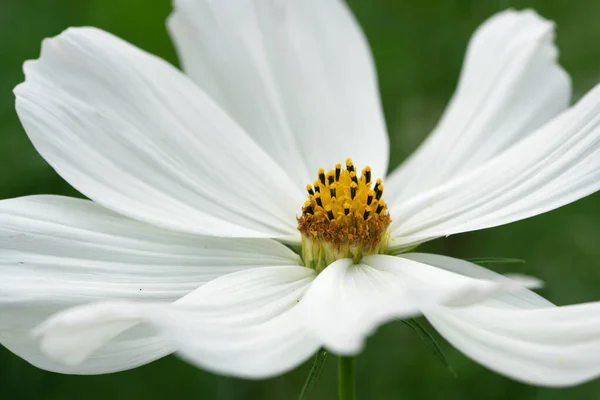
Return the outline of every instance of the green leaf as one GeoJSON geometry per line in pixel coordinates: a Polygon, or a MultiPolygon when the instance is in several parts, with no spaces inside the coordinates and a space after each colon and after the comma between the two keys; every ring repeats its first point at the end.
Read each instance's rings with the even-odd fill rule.
{"type": "Polygon", "coordinates": [[[314,387],[319,378],[326,363],[329,353],[324,349],[320,349],[316,354],[314,358],[313,364],[310,371],[306,381],[303,387],[300,395],[298,400],[306,400],[308,396],[314,387]]]}
{"type": "Polygon", "coordinates": [[[440,347],[434,338],[424,326],[415,319],[410,319],[401,321],[408,326],[416,332],[425,343],[429,346],[433,353],[448,370],[451,373],[456,377],[458,377],[456,373],[448,362],[440,347]]]}
{"type": "Polygon", "coordinates": [[[523,264],[527,261],[520,259],[513,258],[497,257],[476,257],[474,258],[469,258],[464,260],[466,261],[480,265],[489,264],[500,264],[521,263],[523,264]]]}

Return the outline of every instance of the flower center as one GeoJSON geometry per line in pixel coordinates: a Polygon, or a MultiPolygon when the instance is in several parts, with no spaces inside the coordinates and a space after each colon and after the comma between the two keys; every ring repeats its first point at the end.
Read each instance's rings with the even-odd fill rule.
{"type": "Polygon", "coordinates": [[[382,197],[384,188],[380,178],[373,185],[370,166],[366,166],[358,176],[351,159],[347,159],[345,169],[338,163],[334,169],[326,172],[322,168],[318,172],[318,178],[313,185],[307,184],[308,199],[303,205],[302,216],[298,218],[298,228],[302,235],[302,254],[305,265],[319,272],[332,262],[342,258],[353,258],[356,263],[364,256],[383,252],[387,239],[387,228],[391,221],[386,204],[382,197]]]}

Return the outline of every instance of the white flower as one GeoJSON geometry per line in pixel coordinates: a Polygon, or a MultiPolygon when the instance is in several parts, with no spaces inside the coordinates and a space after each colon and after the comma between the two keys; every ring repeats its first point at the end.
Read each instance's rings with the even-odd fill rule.
{"type": "MultiPolygon", "coordinates": [[[[558,308],[523,287],[529,280],[511,280],[468,262],[436,255],[405,252],[416,244],[447,235],[501,225],[549,211],[597,191],[600,186],[600,87],[570,107],[570,77],[557,65],[552,24],[530,11],[507,11],[491,17],[473,35],[457,89],[439,125],[416,153],[384,180],[387,211],[380,209],[383,229],[369,246],[362,235],[341,252],[325,238],[330,209],[342,222],[345,205],[324,196],[318,219],[314,196],[306,198],[305,185],[317,179],[317,173],[351,157],[358,169],[370,164],[373,180],[387,172],[389,145],[379,102],[373,65],[365,39],[346,7],[339,0],[177,0],[168,24],[187,76],[168,64],[99,29],[74,28],[44,42],[40,59],[25,63],[26,81],[15,89],[17,112],[35,147],[57,172],[91,201],[54,196],[34,196],[0,201],[0,343],[39,368],[65,373],[94,374],[130,369],[174,352],[194,364],[221,373],[254,378],[276,375],[295,367],[323,346],[340,355],[360,353],[366,337],[387,320],[424,315],[452,344],[482,364],[509,377],[534,384],[556,386],[576,384],[600,375],[600,302],[558,308]],[[301,237],[296,218],[309,216],[316,215],[301,237]],[[303,260],[291,250],[304,243],[303,260]]],[[[359,228],[376,217],[365,199],[372,191],[359,176],[361,198],[348,204],[359,228]]],[[[354,174],[349,177],[338,189],[350,194],[354,174]]],[[[350,237],[347,227],[333,235],[335,241],[350,237]]]]}

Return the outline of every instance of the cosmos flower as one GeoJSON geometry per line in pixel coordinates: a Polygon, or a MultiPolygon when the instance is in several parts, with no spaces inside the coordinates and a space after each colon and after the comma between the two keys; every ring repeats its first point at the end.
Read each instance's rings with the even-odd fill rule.
{"type": "Polygon", "coordinates": [[[444,236],[506,224],[552,210],[595,192],[600,186],[600,88],[596,88],[570,107],[570,78],[558,64],[552,24],[530,11],[505,11],[490,18],[473,34],[457,89],[435,131],[409,159],[387,177],[389,145],[379,100],[373,63],[364,36],[346,6],[338,0],[177,0],[168,24],[185,72],[101,30],[75,27],[43,43],[40,59],[24,64],[26,80],[15,89],[17,113],[39,154],[68,182],[91,200],[51,196],[32,196],[0,201],[0,343],[39,368],[71,374],[99,374],[134,368],[174,352],[195,365],[229,375],[258,378],[276,375],[296,367],[322,346],[341,356],[360,353],[366,337],[385,321],[424,315],[449,342],[478,362],[506,376],[534,384],[556,386],[576,384],[600,375],[600,302],[558,308],[524,287],[537,283],[526,278],[508,278],[463,260],[409,251],[421,243],[444,236]]]}

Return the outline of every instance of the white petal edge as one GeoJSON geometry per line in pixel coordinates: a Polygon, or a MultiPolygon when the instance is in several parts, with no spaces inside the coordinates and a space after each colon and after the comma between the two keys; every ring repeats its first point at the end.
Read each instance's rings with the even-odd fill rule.
{"type": "Polygon", "coordinates": [[[54,361],[39,351],[37,342],[28,335],[29,330],[56,312],[78,305],[101,300],[127,300],[161,302],[174,302],[206,282],[232,272],[251,268],[279,265],[298,265],[298,256],[284,246],[274,241],[263,239],[224,239],[198,236],[167,231],[125,218],[90,201],[56,196],[32,196],[0,201],[0,326],[0,344],[38,367],[56,372],[76,374],[92,374],[114,372],[135,367],[150,362],[171,352],[171,348],[150,329],[136,329],[110,343],[100,352],[75,368],[54,361]]]}
{"type": "Polygon", "coordinates": [[[255,269],[230,274],[208,283],[175,304],[160,304],[125,302],[107,302],[78,307],[57,314],[37,328],[35,332],[41,339],[42,349],[51,356],[64,362],[78,363],[102,347],[109,338],[130,327],[140,323],[154,328],[175,350],[177,354],[195,365],[218,373],[247,378],[264,378],[274,376],[292,369],[312,355],[321,345],[301,326],[297,304],[314,277],[314,271],[303,267],[286,266],[255,269]]]}
{"type": "Polygon", "coordinates": [[[309,331],[323,343],[325,347],[337,354],[346,355],[356,355],[362,350],[366,337],[372,334],[378,326],[393,319],[411,318],[420,315],[422,310],[437,304],[470,304],[505,291],[519,291],[523,284],[533,284],[537,286],[539,282],[528,279],[524,281],[512,281],[503,277],[496,279],[495,277],[482,279],[470,277],[408,259],[382,255],[364,257],[360,264],[354,264],[351,259],[344,259],[334,262],[319,274],[308,290],[300,305],[303,319],[309,331]]]}
{"type": "Polygon", "coordinates": [[[561,207],[600,190],[600,85],[594,88],[575,105],[499,156],[473,171],[401,204],[391,207],[390,212],[392,219],[390,246],[396,248],[406,247],[439,237],[497,226],[527,218],[561,207]]]}
{"type": "MultiPolygon", "coordinates": [[[[557,307],[537,294],[524,288],[519,290],[493,297],[482,303],[466,307],[437,306],[423,312],[425,316],[444,338],[472,359],[495,371],[513,379],[530,384],[555,387],[573,386],[600,376],[600,303],[591,303],[561,307],[557,307]]],[[[402,256],[470,276],[482,278],[500,277],[497,273],[465,261],[432,254],[411,253],[402,256]]]]}
{"type": "Polygon", "coordinates": [[[376,177],[387,173],[389,145],[380,103],[374,65],[367,42],[359,26],[343,0],[241,0],[231,4],[218,0],[176,0],[167,24],[185,71],[231,115],[235,118],[272,157],[287,168],[300,188],[314,181],[318,168],[328,169],[350,156],[358,166],[370,164],[376,177]]]}
{"type": "Polygon", "coordinates": [[[470,40],[458,86],[438,126],[411,157],[391,174],[386,183],[386,198],[389,204],[399,203],[477,167],[501,153],[530,134],[537,128],[565,109],[569,105],[571,94],[571,83],[568,75],[557,62],[558,51],[554,44],[554,23],[541,17],[531,10],[520,11],[508,10],[491,17],[477,29],[470,40]]]}
{"type": "MultiPolygon", "coordinates": [[[[397,257],[411,260],[439,268],[447,271],[477,279],[500,281],[509,278],[476,264],[460,259],[435,254],[411,252],[399,255],[397,257]]],[[[518,308],[530,308],[551,307],[554,305],[544,298],[528,289],[536,285],[522,285],[527,286],[519,290],[514,290],[503,292],[492,297],[495,300],[501,301],[504,306],[512,305],[518,308]]]]}
{"type": "Polygon", "coordinates": [[[169,64],[104,31],[93,28],[71,28],[56,37],[44,40],[40,59],[24,64],[26,81],[15,88],[17,112],[25,129],[37,150],[59,174],[83,194],[106,207],[129,217],[170,229],[206,235],[242,237],[284,237],[297,236],[295,217],[303,199],[302,190],[292,183],[286,174],[241,128],[186,76],[169,64]]]}
{"type": "Polygon", "coordinates": [[[500,307],[497,302],[492,305],[485,304],[462,308],[441,307],[427,311],[425,315],[434,327],[452,344],[472,359],[497,372],[516,380],[530,384],[554,387],[573,386],[600,376],[600,303],[596,302],[569,306],[534,309],[516,309],[512,307],[500,307]]]}
{"type": "Polygon", "coordinates": [[[99,352],[81,364],[74,366],[59,362],[49,357],[40,349],[38,341],[27,335],[2,343],[8,350],[38,368],[53,372],[74,375],[91,375],[113,373],[133,369],[147,364],[171,354],[173,350],[165,341],[154,333],[142,330],[136,330],[129,333],[132,338],[124,337],[118,337],[110,342],[99,352]]]}

